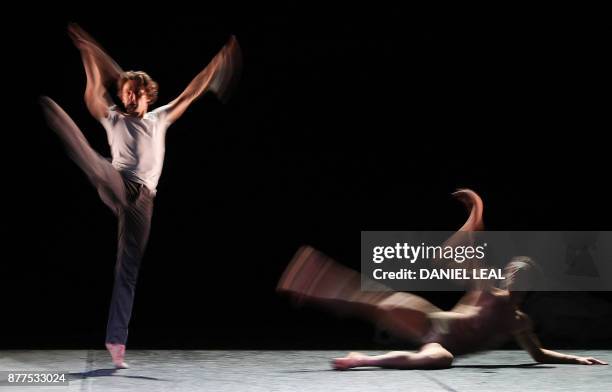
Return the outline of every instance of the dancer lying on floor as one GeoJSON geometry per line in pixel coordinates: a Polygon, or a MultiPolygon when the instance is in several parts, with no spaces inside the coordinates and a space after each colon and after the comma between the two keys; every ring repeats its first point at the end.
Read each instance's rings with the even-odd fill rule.
{"type": "MultiPolygon", "coordinates": [[[[394,351],[383,355],[371,356],[355,352],[333,360],[333,367],[340,370],[358,367],[371,366],[404,369],[429,368],[445,368],[451,365],[455,356],[496,348],[512,337],[539,363],[592,364],[608,364],[595,358],[563,354],[543,348],[533,331],[530,319],[519,308],[537,267],[529,257],[516,257],[507,264],[504,270],[505,283],[502,288],[491,287],[470,289],[452,310],[444,311],[419,296],[410,293],[383,291],[379,292],[361,291],[361,278],[359,273],[341,265],[311,247],[302,247],[298,251],[280,279],[277,289],[281,293],[290,295],[298,304],[309,303],[319,305],[341,314],[358,316],[373,322],[399,338],[420,345],[418,352],[394,351]]],[[[462,198],[471,210],[470,216],[460,232],[482,230],[482,200],[474,191],[462,190],[455,194],[462,198]]]]}

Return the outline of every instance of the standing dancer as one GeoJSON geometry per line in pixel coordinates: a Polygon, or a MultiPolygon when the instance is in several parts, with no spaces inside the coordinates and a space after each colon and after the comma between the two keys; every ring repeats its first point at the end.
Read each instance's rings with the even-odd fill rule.
{"type": "Polygon", "coordinates": [[[81,131],[61,107],[48,97],[42,97],[40,101],[46,119],[49,125],[58,135],[65,146],[70,157],[85,173],[105,204],[111,209],[118,219],[118,245],[113,288],[106,334],[106,344],[116,368],[127,368],[125,361],[125,348],[140,263],[148,240],[156,188],[162,170],[165,147],[165,136],[167,128],[180,117],[191,103],[206,92],[211,90],[221,101],[226,101],[239,75],[241,66],[241,52],[236,39],[232,36],[228,42],[175,100],[152,111],[148,107],[157,100],[158,84],[142,71],[124,72],[86,32],[73,23],[69,28],[69,33],[75,45],[80,51],[87,79],[85,99],[88,110],[106,129],[112,157],[112,163],[92,149],[81,131]],[[107,93],[107,86],[115,82],[122,107],[115,106],[107,93]]]}

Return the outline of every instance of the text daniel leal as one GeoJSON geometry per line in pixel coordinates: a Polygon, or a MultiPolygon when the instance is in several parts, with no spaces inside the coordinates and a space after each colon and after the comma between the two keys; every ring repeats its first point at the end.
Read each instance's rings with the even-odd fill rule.
{"type": "Polygon", "coordinates": [[[457,280],[481,280],[498,279],[505,280],[501,269],[489,269],[485,268],[463,269],[456,268],[438,269],[428,269],[424,268],[418,269],[418,273],[414,270],[410,270],[405,268],[398,271],[385,271],[382,269],[376,269],[372,272],[375,280],[396,279],[403,279],[412,280],[416,279],[427,280],[440,280],[444,279],[457,280]]]}

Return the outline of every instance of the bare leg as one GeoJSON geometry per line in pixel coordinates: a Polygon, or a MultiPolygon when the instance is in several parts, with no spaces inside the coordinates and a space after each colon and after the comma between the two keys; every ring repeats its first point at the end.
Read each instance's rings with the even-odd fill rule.
{"type": "Polygon", "coordinates": [[[484,229],[483,216],[483,211],[484,205],[482,200],[477,193],[469,189],[460,189],[452,194],[463,202],[466,207],[470,210],[470,215],[462,227],[457,231],[478,231],[484,229]]]}
{"type": "Polygon", "coordinates": [[[417,352],[394,351],[383,355],[373,356],[369,356],[361,353],[353,352],[342,358],[335,358],[332,362],[333,367],[338,370],[344,370],[357,367],[373,366],[376,367],[400,369],[424,369],[447,368],[452,364],[453,359],[453,355],[438,343],[430,343],[425,345],[417,352]]]}
{"type": "Polygon", "coordinates": [[[339,314],[359,316],[375,323],[398,337],[418,342],[429,331],[430,323],[427,314],[442,311],[421,297],[407,293],[386,292],[382,286],[380,292],[361,291],[361,277],[358,273],[337,263],[325,255],[310,247],[302,247],[298,251],[280,279],[277,289],[281,292],[289,294],[300,304],[307,302],[319,305],[332,310],[339,314]]]}

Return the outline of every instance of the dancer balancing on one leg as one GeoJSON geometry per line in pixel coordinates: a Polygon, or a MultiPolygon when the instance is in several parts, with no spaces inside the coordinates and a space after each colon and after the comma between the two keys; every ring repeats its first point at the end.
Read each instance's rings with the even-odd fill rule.
{"type": "Polygon", "coordinates": [[[158,86],[145,72],[139,71],[124,72],[88,34],[77,25],[69,25],[69,33],[75,45],[80,51],[87,79],[85,99],[88,110],[103,126],[107,132],[112,158],[111,163],[91,148],[81,131],[61,107],[48,97],[42,97],[40,101],[48,124],[58,135],[65,146],[70,157],[85,173],[105,204],[111,209],[118,219],[118,245],[113,288],[106,334],[106,346],[116,367],[125,369],[125,349],[139,268],[148,239],[157,184],[161,174],[164,158],[166,131],[198,97],[209,91],[225,102],[239,74],[241,63],[241,55],[239,45],[233,36],[211,61],[175,100],[154,110],[148,110],[157,98],[158,86]],[[120,105],[114,105],[107,92],[107,85],[116,83],[120,105]]]}

